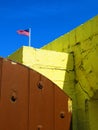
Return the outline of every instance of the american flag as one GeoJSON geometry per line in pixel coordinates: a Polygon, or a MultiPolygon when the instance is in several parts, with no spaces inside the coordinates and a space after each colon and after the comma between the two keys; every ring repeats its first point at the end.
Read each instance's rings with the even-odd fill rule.
{"type": "Polygon", "coordinates": [[[21,35],[29,36],[30,34],[29,29],[25,29],[27,30],[18,30],[17,33],[21,35]]]}

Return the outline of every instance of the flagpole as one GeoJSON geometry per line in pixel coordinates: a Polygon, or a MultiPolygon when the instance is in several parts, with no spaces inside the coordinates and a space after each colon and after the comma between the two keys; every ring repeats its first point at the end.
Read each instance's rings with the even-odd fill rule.
{"type": "Polygon", "coordinates": [[[29,46],[31,46],[31,28],[29,28],[29,46]]]}

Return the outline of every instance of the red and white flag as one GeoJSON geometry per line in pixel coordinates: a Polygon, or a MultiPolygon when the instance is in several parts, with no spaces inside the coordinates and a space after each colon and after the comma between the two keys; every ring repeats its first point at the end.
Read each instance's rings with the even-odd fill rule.
{"type": "Polygon", "coordinates": [[[30,34],[29,29],[25,29],[27,30],[18,30],[17,33],[21,35],[30,36],[30,34]]]}
{"type": "Polygon", "coordinates": [[[28,29],[24,30],[18,30],[17,33],[21,35],[28,36],[29,37],[29,41],[28,42],[30,47],[31,45],[31,28],[28,29]]]}

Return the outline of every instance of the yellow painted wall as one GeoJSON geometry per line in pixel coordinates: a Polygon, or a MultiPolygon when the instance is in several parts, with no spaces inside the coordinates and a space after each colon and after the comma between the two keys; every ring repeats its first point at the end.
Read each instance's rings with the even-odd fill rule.
{"type": "MultiPolygon", "coordinates": [[[[75,78],[75,82],[74,92],[76,96],[77,97],[73,99],[73,103],[77,106],[74,106],[75,111],[76,113],[73,112],[73,115],[77,116],[76,117],[73,122],[73,129],[76,130],[97,130],[98,128],[98,100],[98,78],[97,80],[98,74],[98,16],[95,17],[66,34],[62,36],[48,44],[43,47],[42,48],[42,49],[53,50],[59,52],[66,52],[70,53],[73,52],[74,56],[74,60],[75,78]]],[[[65,93],[66,91],[66,85],[63,86],[65,93]]]]}
{"type": "MultiPolygon", "coordinates": [[[[29,47],[24,47],[23,50],[23,64],[24,64],[34,69],[47,77],[56,84],[62,89],[63,89],[66,72],[70,70],[68,69],[73,70],[73,61],[72,59],[72,63],[68,68],[67,66],[68,60],[73,58],[74,57],[70,54],[59,52],[58,53],[54,51],[50,51],[38,49],[34,49],[29,47]]],[[[69,79],[72,80],[73,82],[73,79],[69,79]]]]}
{"type": "Polygon", "coordinates": [[[97,130],[98,128],[98,100],[90,100],[89,104],[88,108],[89,106],[89,112],[88,113],[90,120],[89,125],[91,126],[89,126],[91,130],[95,130],[96,129],[97,130]]]}
{"type": "MultiPolygon", "coordinates": [[[[29,47],[23,46],[23,47],[19,49],[19,50],[12,54],[8,57],[10,59],[21,63],[32,68],[38,72],[46,76],[47,77],[56,84],[62,89],[63,89],[64,83],[68,84],[68,81],[70,81],[69,83],[73,85],[74,76],[73,65],[73,55],[71,54],[66,53],[62,52],[49,51],[40,49],[35,49],[31,47],[29,47]],[[67,75],[67,79],[65,82],[65,75],[67,75]]],[[[70,92],[68,88],[69,94],[70,92]]]]}
{"type": "Polygon", "coordinates": [[[23,57],[23,47],[20,49],[19,49],[12,54],[14,55],[10,55],[6,58],[12,59],[10,60],[16,61],[20,63],[23,63],[23,59],[20,57],[23,57]]]}

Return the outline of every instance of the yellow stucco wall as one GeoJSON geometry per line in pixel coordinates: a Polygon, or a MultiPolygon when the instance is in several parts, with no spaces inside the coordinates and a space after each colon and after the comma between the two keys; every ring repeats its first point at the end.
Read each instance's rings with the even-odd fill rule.
{"type": "MultiPolygon", "coordinates": [[[[75,108],[76,110],[75,116],[77,117],[76,120],[76,124],[74,124],[73,123],[74,130],[97,130],[98,128],[98,100],[98,79],[97,81],[98,73],[98,16],[97,16],[95,17],[66,34],[62,36],[50,43],[41,48],[49,50],[54,50],[58,52],[69,52],[67,53],[73,52],[74,56],[74,60],[75,78],[75,83],[74,92],[76,96],[76,99],[73,99],[73,102],[77,103],[75,108]],[[74,125],[75,125],[77,126],[75,127],[74,125]]],[[[66,88],[64,85],[65,89],[64,89],[66,93],[66,88]]]]}
{"type": "MultiPolygon", "coordinates": [[[[73,54],[67,53],[62,52],[50,51],[39,49],[37,49],[30,47],[23,46],[23,47],[19,49],[19,50],[12,54],[8,57],[10,59],[21,63],[32,68],[42,74],[47,77],[56,84],[57,84],[62,90],[65,83],[68,84],[68,82],[73,86],[74,77],[73,64],[73,54]],[[65,76],[67,75],[66,82],[65,80],[65,76]]],[[[70,92],[68,88],[68,93],[70,93],[70,92]]],[[[70,94],[68,95],[72,96],[70,94]]]]}
{"type": "Polygon", "coordinates": [[[10,60],[16,61],[20,63],[23,63],[23,59],[20,57],[23,57],[23,47],[20,49],[19,49],[12,54],[14,55],[10,55],[6,58],[12,59],[10,60]]]}

